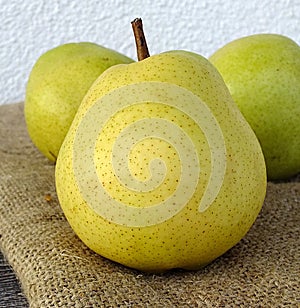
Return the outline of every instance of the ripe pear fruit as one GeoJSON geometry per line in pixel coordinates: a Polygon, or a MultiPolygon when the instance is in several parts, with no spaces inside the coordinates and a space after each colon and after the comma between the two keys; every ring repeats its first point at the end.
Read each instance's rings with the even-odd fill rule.
{"type": "Polygon", "coordinates": [[[171,51],[152,56],[135,63],[118,65],[108,69],[94,82],[80,106],[59,153],[55,173],[57,194],[63,211],[73,230],[85,244],[98,254],[129,267],[148,272],[160,272],[175,268],[197,269],[208,264],[239,242],[252,225],[261,209],[266,194],[266,168],[260,145],[253,131],[234,103],[221,76],[209,61],[201,56],[187,51],[171,51]]]}
{"type": "Polygon", "coordinates": [[[24,112],[29,135],[36,146],[44,155],[52,161],[56,161],[57,156],[62,143],[78,108],[84,96],[91,85],[101,73],[111,66],[122,63],[131,63],[133,60],[115,51],[90,42],[82,42],[80,43],[70,43],[64,44],[52,49],[41,55],[33,67],[27,85],[24,112]]]}
{"type": "Polygon", "coordinates": [[[300,172],[300,47],[290,38],[276,34],[256,34],[232,41],[215,52],[209,59],[220,72],[234,100],[256,134],[261,144],[266,161],[268,180],[274,180],[288,178],[300,172]]]}

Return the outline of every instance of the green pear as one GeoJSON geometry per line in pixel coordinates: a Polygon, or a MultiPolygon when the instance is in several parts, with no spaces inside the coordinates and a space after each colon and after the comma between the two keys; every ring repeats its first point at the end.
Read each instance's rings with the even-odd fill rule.
{"type": "Polygon", "coordinates": [[[287,37],[275,34],[257,34],[238,39],[229,43],[215,52],[209,59],[221,74],[235,102],[256,134],[261,144],[266,162],[268,179],[272,180],[288,178],[300,172],[300,46],[287,37]]]}
{"type": "Polygon", "coordinates": [[[84,96],[97,77],[108,68],[116,64],[133,62],[133,60],[117,52],[98,45],[93,43],[85,42],[64,44],[52,49],[41,55],[33,67],[27,84],[24,113],[29,135],[36,146],[41,152],[52,161],[56,161],[59,150],[79,106],[84,96]]]}
{"type": "Polygon", "coordinates": [[[199,55],[185,51],[171,51],[149,57],[136,63],[117,65],[105,71],[92,85],[80,106],[59,153],[55,173],[57,194],[64,213],[74,231],[85,244],[98,254],[129,267],[149,272],[159,272],[174,268],[197,269],[211,262],[239,242],[253,224],[262,206],[266,190],[266,168],[260,145],[253,131],[236,106],[221,76],[209,61],[199,55]]]}

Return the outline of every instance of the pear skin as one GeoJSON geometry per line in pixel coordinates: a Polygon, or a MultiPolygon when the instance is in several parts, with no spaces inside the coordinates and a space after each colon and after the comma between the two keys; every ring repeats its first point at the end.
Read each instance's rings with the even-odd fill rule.
{"type": "Polygon", "coordinates": [[[80,43],[70,43],[61,45],[46,52],[38,59],[31,71],[27,85],[24,111],[28,132],[31,139],[36,146],[46,157],[55,162],[60,148],[74,117],[79,105],[89,88],[99,75],[111,66],[122,63],[131,63],[133,60],[117,52],[93,43],[85,42],[80,43]]]}
{"type": "Polygon", "coordinates": [[[105,71],[94,83],[83,100],[60,150],[56,167],[56,187],[59,200],[66,217],[74,231],[85,244],[100,255],[129,267],[149,272],[160,272],[175,268],[198,269],[208,264],[239,242],[252,225],[261,209],[266,194],[266,168],[260,145],[254,133],[234,103],[222,78],[216,69],[202,56],[187,51],[174,51],[152,56],[137,63],[115,66],[105,71]]]}
{"type": "Polygon", "coordinates": [[[286,179],[300,172],[300,64],[300,46],[287,37],[275,34],[257,34],[238,39],[227,44],[215,52],[209,59],[220,72],[235,102],[259,139],[266,161],[268,180],[286,179]]]}

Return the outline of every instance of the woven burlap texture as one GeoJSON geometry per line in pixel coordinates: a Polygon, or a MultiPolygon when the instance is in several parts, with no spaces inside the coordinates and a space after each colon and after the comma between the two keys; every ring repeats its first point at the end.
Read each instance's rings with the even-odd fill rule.
{"type": "Polygon", "coordinates": [[[300,267],[300,221],[299,216],[300,196],[300,182],[298,176],[292,181],[281,183],[269,183],[266,200],[260,215],[247,235],[232,249],[203,269],[193,272],[177,270],[162,274],[147,274],[127,268],[105,259],[89,250],[76,236],[68,224],[60,208],[55,191],[54,166],[38,152],[28,137],[23,117],[23,103],[0,106],[0,244],[1,250],[15,271],[31,307],[194,307],[297,307],[300,303],[299,281],[300,267]]]}

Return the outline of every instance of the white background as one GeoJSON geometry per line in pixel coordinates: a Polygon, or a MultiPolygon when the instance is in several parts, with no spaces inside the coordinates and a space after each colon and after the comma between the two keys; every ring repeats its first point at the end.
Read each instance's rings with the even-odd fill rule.
{"type": "Polygon", "coordinates": [[[173,49],[183,49],[193,51],[208,57],[217,49],[232,40],[245,35],[264,32],[279,33],[290,37],[299,44],[300,40],[300,0],[247,0],[243,1],[217,0],[171,0],[167,1],[149,0],[140,1],[136,0],[125,1],[77,0],[9,0],[0,0],[0,70],[0,104],[19,102],[24,100],[26,83],[31,69],[38,57],[47,50],[67,42],[91,41],[116,50],[136,59],[134,41],[130,22],[137,17],[142,18],[151,55],[173,49]]]}

